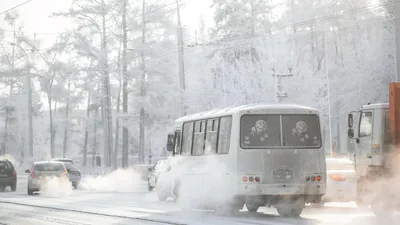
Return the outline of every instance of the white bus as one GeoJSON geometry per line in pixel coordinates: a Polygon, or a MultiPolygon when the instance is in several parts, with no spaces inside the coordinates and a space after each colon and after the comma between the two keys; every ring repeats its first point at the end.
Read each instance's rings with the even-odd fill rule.
{"type": "Polygon", "coordinates": [[[280,216],[299,216],[306,203],[319,203],[326,187],[326,164],[324,146],[321,139],[321,128],[318,110],[304,106],[283,104],[254,104],[205,112],[183,117],[176,120],[173,133],[168,135],[167,150],[173,152],[174,157],[180,158],[178,165],[180,170],[185,169],[175,179],[174,193],[179,196],[179,201],[190,196],[183,196],[184,185],[194,190],[189,195],[201,196],[202,200],[211,201],[217,210],[239,211],[245,204],[248,211],[257,211],[260,206],[275,206],[280,216]]]}

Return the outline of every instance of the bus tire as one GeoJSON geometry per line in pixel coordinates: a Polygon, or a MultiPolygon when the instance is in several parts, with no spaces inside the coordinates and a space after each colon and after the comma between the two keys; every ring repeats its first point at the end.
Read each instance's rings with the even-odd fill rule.
{"type": "Polygon", "coordinates": [[[246,203],[246,207],[249,212],[257,212],[260,206],[259,204],[253,203],[246,203]]]}
{"type": "Polygon", "coordinates": [[[303,208],[298,206],[286,206],[282,205],[284,206],[276,206],[278,214],[282,217],[299,217],[301,215],[303,208]]]}

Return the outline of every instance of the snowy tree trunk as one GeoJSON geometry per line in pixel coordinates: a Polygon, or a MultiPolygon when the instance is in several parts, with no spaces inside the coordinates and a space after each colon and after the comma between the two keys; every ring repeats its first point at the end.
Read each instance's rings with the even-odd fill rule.
{"type": "MultiPolygon", "coordinates": [[[[92,167],[95,168],[96,166],[96,162],[95,164],[96,159],[96,155],[98,155],[97,144],[97,125],[99,113],[99,105],[97,100],[95,104],[96,104],[94,111],[95,109],[95,114],[93,120],[93,134],[92,153],[92,167]]],[[[98,97],[100,92],[101,86],[101,82],[100,82],[97,89],[97,95],[98,97]]],[[[101,115],[103,120],[102,120],[104,123],[104,116],[103,109],[101,115]]],[[[101,107],[103,108],[102,100],[101,98],[100,103],[101,107]]],[[[104,140],[106,139],[104,138],[103,138],[104,140]]]]}
{"type": "Polygon", "coordinates": [[[97,146],[97,127],[98,117],[99,111],[97,107],[95,110],[95,114],[93,120],[93,135],[92,152],[92,166],[94,169],[96,165],[95,160],[96,162],[96,156],[98,155],[97,146]]]}
{"type": "MultiPolygon", "coordinates": [[[[127,17],[127,0],[123,0],[123,14],[122,18],[123,40],[123,48],[122,59],[123,67],[122,65],[123,73],[123,115],[126,116],[128,112],[128,95],[127,66],[127,17]]],[[[129,156],[128,151],[129,137],[128,128],[126,127],[126,123],[124,120],[123,124],[122,143],[122,167],[125,168],[128,166],[128,158],[129,156]]],[[[118,108],[119,106],[119,101],[118,103],[118,108]]]]}
{"type": "MultiPolygon", "coordinates": [[[[139,164],[143,164],[144,162],[144,153],[145,133],[145,114],[144,103],[146,94],[145,77],[145,60],[144,53],[142,50],[141,55],[141,85],[141,92],[140,97],[141,95],[141,102],[140,117],[139,138],[139,164]]],[[[145,0],[143,0],[142,13],[142,43],[144,46],[145,42],[145,12],[145,0]]]]}
{"type": "Polygon", "coordinates": [[[86,120],[85,134],[84,139],[83,159],[83,166],[86,166],[87,164],[87,158],[88,140],[89,128],[90,110],[90,90],[88,93],[87,103],[86,120]]]}
{"type": "Polygon", "coordinates": [[[63,157],[65,158],[67,153],[68,143],[68,129],[69,111],[69,107],[70,89],[71,83],[72,82],[68,81],[67,93],[68,93],[66,104],[65,121],[64,133],[63,148],[63,157]]]}
{"type": "Polygon", "coordinates": [[[53,122],[52,105],[52,99],[51,95],[50,90],[48,90],[47,97],[48,97],[49,115],[49,123],[50,141],[50,152],[51,158],[54,158],[55,154],[54,144],[53,139],[54,138],[53,135],[54,134],[53,129],[53,122]]]}
{"type": "Polygon", "coordinates": [[[106,166],[111,167],[112,165],[112,142],[113,144],[112,135],[112,115],[111,106],[110,85],[110,81],[108,67],[107,37],[106,28],[107,30],[106,23],[106,19],[105,4],[104,0],[101,1],[102,11],[102,57],[104,81],[104,96],[105,100],[103,104],[104,104],[105,108],[105,120],[104,127],[106,138],[105,136],[106,142],[105,151],[107,155],[106,166]]]}
{"type": "MultiPolygon", "coordinates": [[[[120,105],[120,98],[122,86],[122,80],[121,82],[122,77],[120,75],[119,80],[119,87],[117,95],[117,111],[116,124],[115,133],[114,158],[113,156],[114,164],[113,169],[117,169],[118,167],[118,151],[119,137],[120,123],[119,119],[120,105]]],[[[117,71],[120,72],[121,58],[120,54],[121,50],[119,48],[118,60],[117,64],[118,66],[117,71]]]]}
{"type": "Polygon", "coordinates": [[[119,117],[118,115],[120,111],[120,101],[121,83],[120,85],[117,98],[117,112],[115,136],[114,155],[113,160],[114,158],[114,163],[113,168],[116,169],[118,168],[118,153],[119,135],[120,126],[119,117]]]}

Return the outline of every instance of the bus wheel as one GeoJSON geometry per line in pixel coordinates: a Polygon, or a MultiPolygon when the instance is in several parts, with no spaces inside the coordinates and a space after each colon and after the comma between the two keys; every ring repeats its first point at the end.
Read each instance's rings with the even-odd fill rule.
{"type": "Polygon", "coordinates": [[[260,205],[256,203],[246,203],[246,207],[248,211],[253,212],[257,212],[258,208],[259,210],[260,205]]]}
{"type": "Polygon", "coordinates": [[[279,205],[281,206],[276,206],[278,214],[282,217],[299,217],[302,212],[303,208],[299,206],[287,205],[279,205]]]}

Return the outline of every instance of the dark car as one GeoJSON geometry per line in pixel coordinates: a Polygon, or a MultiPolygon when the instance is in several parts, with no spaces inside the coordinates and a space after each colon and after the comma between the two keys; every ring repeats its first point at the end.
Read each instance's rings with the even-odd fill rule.
{"type": "Polygon", "coordinates": [[[7,186],[10,186],[12,192],[16,191],[17,185],[17,174],[15,169],[12,163],[8,160],[0,160],[0,191],[4,191],[7,186]]]}
{"type": "Polygon", "coordinates": [[[64,164],[67,169],[67,171],[69,175],[69,179],[75,189],[77,188],[81,180],[81,173],[77,167],[76,167],[72,164],[68,163],[64,163],[64,164]]]}

